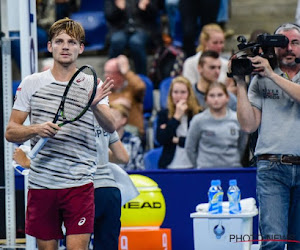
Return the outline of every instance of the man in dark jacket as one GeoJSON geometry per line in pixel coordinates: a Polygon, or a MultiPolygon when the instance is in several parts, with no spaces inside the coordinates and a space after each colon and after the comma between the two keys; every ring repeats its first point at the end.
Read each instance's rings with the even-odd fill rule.
{"type": "Polygon", "coordinates": [[[158,15],[156,0],[105,0],[105,15],[109,28],[109,57],[112,58],[116,57],[121,54],[124,54],[124,51],[127,47],[130,51],[130,55],[134,62],[135,70],[136,73],[147,75],[147,46],[152,39],[155,32],[153,28],[158,25],[155,25],[158,15]]]}

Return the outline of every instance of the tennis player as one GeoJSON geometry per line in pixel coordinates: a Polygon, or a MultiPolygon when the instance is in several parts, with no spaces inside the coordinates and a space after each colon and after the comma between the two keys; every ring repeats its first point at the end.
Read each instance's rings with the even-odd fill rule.
{"type": "Polygon", "coordinates": [[[31,170],[29,176],[29,184],[28,201],[26,214],[25,233],[37,238],[38,249],[44,249],[51,250],[58,249],[58,239],[64,238],[61,226],[63,222],[66,229],[66,245],[68,250],[87,250],[94,223],[94,198],[93,175],[96,170],[96,143],[94,133],[94,119],[96,118],[100,126],[108,132],[114,132],[114,121],[109,111],[107,96],[113,85],[112,80],[108,79],[97,89],[96,96],[90,108],[80,120],[61,127],[51,122],[58,108],[60,101],[57,97],[62,87],[66,85],[76,71],[76,61],[79,55],[83,53],[85,33],[83,28],[79,23],[67,18],[59,20],[52,25],[49,31],[48,49],[54,60],[53,68],[40,73],[36,73],[25,78],[18,89],[10,119],[5,134],[6,139],[11,142],[23,142],[31,138],[31,147],[40,137],[51,137],[36,157],[31,162],[31,170]],[[29,115],[31,125],[25,126],[23,123],[29,115]]]}

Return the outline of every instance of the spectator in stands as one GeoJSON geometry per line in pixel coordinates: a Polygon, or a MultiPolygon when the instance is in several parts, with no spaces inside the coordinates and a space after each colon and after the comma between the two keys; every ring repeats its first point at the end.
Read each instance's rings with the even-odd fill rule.
{"type": "Polygon", "coordinates": [[[298,0],[297,3],[297,5],[295,15],[295,24],[300,25],[300,0],[298,0]]]}
{"type": "Polygon", "coordinates": [[[176,26],[176,17],[178,9],[179,1],[180,0],[165,0],[165,8],[167,15],[168,19],[168,23],[169,35],[170,35],[173,40],[175,36],[176,26]]]}
{"type": "Polygon", "coordinates": [[[79,7],[81,1],[75,0],[55,0],[55,4],[56,18],[57,20],[60,19],[67,17],[70,17],[70,14],[74,12],[78,11],[79,7]]]}
{"type": "Polygon", "coordinates": [[[189,123],[193,116],[201,111],[201,108],[198,104],[191,86],[189,80],[181,76],[178,76],[172,80],[168,96],[168,109],[162,110],[158,113],[156,140],[163,146],[163,151],[159,161],[159,168],[166,169],[177,169],[192,168],[193,166],[188,158],[184,147],[185,143],[185,139],[189,125],[189,123]]]}
{"type": "Polygon", "coordinates": [[[182,26],[183,38],[183,49],[187,57],[194,55],[195,51],[195,43],[197,35],[201,32],[202,27],[210,23],[216,23],[220,4],[220,0],[196,0],[198,1],[190,0],[179,0],[179,8],[181,15],[182,26]],[[200,20],[200,26],[198,24],[200,20]]]}
{"type": "Polygon", "coordinates": [[[231,1],[229,0],[220,0],[220,4],[217,18],[217,22],[223,30],[226,38],[231,36],[234,35],[234,31],[233,29],[229,29],[226,27],[228,20],[229,22],[230,12],[230,5],[231,1]]]}
{"type": "Polygon", "coordinates": [[[124,105],[120,104],[110,104],[111,108],[112,114],[115,120],[116,131],[118,132],[119,137],[129,156],[129,162],[126,164],[119,164],[120,166],[126,170],[143,170],[144,168],[143,155],[144,154],[141,139],[137,136],[136,136],[125,130],[125,125],[127,124],[129,116],[129,112],[128,110],[124,105]]]}
{"type": "Polygon", "coordinates": [[[126,106],[130,111],[129,115],[128,124],[131,125],[131,132],[138,130],[139,137],[144,137],[143,107],[143,101],[146,87],[145,84],[140,77],[131,70],[128,58],[123,55],[119,55],[118,57],[110,59],[105,63],[104,70],[105,77],[109,77],[114,80],[114,87],[109,97],[111,103],[120,103],[126,106]]]}
{"type": "MultiPolygon", "coordinates": [[[[197,83],[193,85],[193,89],[194,91],[199,104],[203,107],[206,107],[205,98],[205,94],[207,90],[210,85],[211,84],[219,79],[220,72],[221,70],[221,60],[218,53],[214,51],[207,50],[202,53],[199,59],[198,66],[198,73],[200,76],[200,78],[197,83]]],[[[237,99],[235,95],[230,92],[229,93],[229,101],[228,105],[232,110],[236,111],[236,109],[237,99]]]]}
{"type": "Polygon", "coordinates": [[[185,147],[188,156],[193,165],[198,168],[226,167],[241,167],[241,162],[247,143],[247,136],[240,128],[236,113],[227,107],[229,100],[228,92],[225,85],[219,82],[214,82],[209,85],[206,93],[205,98],[208,108],[201,113],[194,116],[191,123],[186,140],[185,147]]]}
{"type": "Polygon", "coordinates": [[[203,27],[199,37],[199,45],[196,50],[198,52],[185,60],[183,67],[183,76],[189,79],[192,84],[194,84],[198,82],[201,76],[199,74],[198,69],[198,65],[199,59],[203,51],[210,50],[216,51],[220,55],[221,65],[221,69],[220,74],[218,80],[219,81],[225,84],[230,92],[234,93],[236,92],[236,88],[234,84],[233,80],[227,77],[227,70],[228,60],[221,56],[222,52],[223,52],[225,40],[224,33],[221,27],[218,24],[213,23],[203,26],[203,27]]]}
{"type": "Polygon", "coordinates": [[[46,52],[46,47],[48,40],[48,36],[47,31],[53,23],[57,20],[62,19],[66,17],[69,17],[71,13],[77,11],[79,7],[79,2],[81,1],[75,0],[36,0],[37,23],[38,46],[39,50],[45,49],[46,52]]]}
{"type": "Polygon", "coordinates": [[[130,49],[130,55],[134,62],[135,70],[136,73],[147,75],[147,48],[151,41],[155,41],[154,36],[158,34],[155,31],[158,26],[155,24],[158,17],[157,5],[154,0],[105,0],[104,5],[105,16],[109,27],[109,57],[112,58],[116,57],[121,54],[124,54],[126,48],[130,49]]]}
{"type": "Polygon", "coordinates": [[[50,26],[56,21],[55,2],[54,0],[48,0],[44,1],[40,0],[36,0],[37,23],[37,32],[38,48],[39,50],[44,49],[46,50],[46,46],[48,41],[48,37],[47,30],[49,30],[50,26]]]}

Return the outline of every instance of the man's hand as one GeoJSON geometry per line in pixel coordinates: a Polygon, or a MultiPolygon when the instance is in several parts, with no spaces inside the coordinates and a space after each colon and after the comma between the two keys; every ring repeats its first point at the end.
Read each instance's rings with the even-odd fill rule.
{"type": "Polygon", "coordinates": [[[50,122],[47,122],[40,124],[37,125],[37,134],[41,137],[54,137],[61,128],[57,125],[59,124],[55,124],[49,121],[50,122]]]}
{"type": "Polygon", "coordinates": [[[147,7],[150,2],[150,0],[140,0],[138,4],[139,9],[143,10],[144,11],[145,11],[147,7]]]}
{"type": "Polygon", "coordinates": [[[119,9],[124,10],[126,6],[126,0],[115,0],[115,4],[119,9]]]}
{"type": "Polygon", "coordinates": [[[239,85],[244,85],[248,84],[246,82],[245,75],[233,75],[233,78],[236,84],[239,85]]]}
{"type": "MultiPolygon", "coordinates": [[[[100,86],[98,86],[97,91],[94,99],[91,105],[92,108],[96,106],[99,102],[101,100],[106,97],[110,94],[111,94],[111,89],[112,89],[114,85],[113,84],[114,81],[108,77],[107,77],[102,85],[100,86]]],[[[100,81],[99,77],[98,80],[98,85],[99,85],[100,81]]]]}
{"type": "MultiPolygon", "coordinates": [[[[245,75],[233,75],[232,77],[234,80],[236,84],[241,84],[239,85],[244,84],[244,85],[246,84],[245,75]]],[[[231,74],[231,73],[232,69],[231,71],[232,60],[237,58],[236,54],[235,56],[234,54],[230,59],[228,63],[228,73],[231,74]]]]}
{"type": "Polygon", "coordinates": [[[256,56],[254,57],[248,57],[248,59],[250,59],[254,68],[253,72],[254,72],[262,76],[270,78],[271,76],[274,72],[270,65],[269,61],[267,59],[260,56],[256,56]]]}
{"type": "Polygon", "coordinates": [[[119,55],[117,58],[117,63],[120,71],[122,75],[124,75],[130,70],[130,66],[128,58],[124,55],[119,55]]]}

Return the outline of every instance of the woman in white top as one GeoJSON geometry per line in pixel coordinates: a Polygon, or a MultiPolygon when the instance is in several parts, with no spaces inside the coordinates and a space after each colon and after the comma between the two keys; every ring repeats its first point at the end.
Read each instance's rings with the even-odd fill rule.
{"type": "MultiPolygon", "coordinates": [[[[199,39],[199,45],[196,50],[196,54],[186,59],[183,65],[183,70],[182,75],[190,80],[191,83],[194,84],[198,82],[201,77],[198,70],[198,65],[199,59],[203,51],[211,50],[217,52],[220,56],[223,51],[225,44],[225,38],[224,33],[222,29],[218,24],[212,23],[213,24],[208,24],[203,27],[200,34],[199,39]]],[[[235,94],[236,90],[234,83],[232,79],[227,77],[228,60],[223,57],[220,57],[221,61],[221,71],[219,76],[218,81],[224,83],[229,91],[235,94]]]]}

